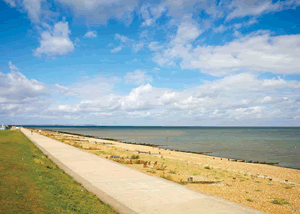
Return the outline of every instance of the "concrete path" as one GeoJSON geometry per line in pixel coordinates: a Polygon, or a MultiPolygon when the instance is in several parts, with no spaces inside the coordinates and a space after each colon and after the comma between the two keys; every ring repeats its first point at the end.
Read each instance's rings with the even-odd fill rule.
{"type": "Polygon", "coordinates": [[[256,213],[265,213],[254,209],[194,190],[173,182],[160,178],[148,175],[136,170],[77,148],[35,133],[31,134],[29,130],[23,128],[22,132],[32,141],[61,168],[71,175],[74,179],[83,184],[84,187],[98,196],[100,200],[111,205],[116,210],[122,213],[164,214],[177,214],[182,213],[186,214],[215,213],[220,213],[225,214],[230,213],[234,214],[243,213],[251,214],[256,213]]]}

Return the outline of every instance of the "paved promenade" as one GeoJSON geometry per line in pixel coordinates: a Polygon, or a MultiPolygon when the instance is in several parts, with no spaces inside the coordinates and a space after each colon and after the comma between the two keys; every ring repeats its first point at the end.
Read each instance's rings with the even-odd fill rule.
{"type": "Polygon", "coordinates": [[[265,213],[260,211],[232,202],[191,189],[164,179],[148,175],[128,167],[77,148],[35,133],[31,134],[29,130],[23,128],[22,132],[32,141],[61,168],[71,175],[74,179],[83,184],[84,187],[95,194],[104,202],[109,204],[121,213],[164,214],[185,214],[220,213],[225,214],[229,213],[233,214],[245,213],[250,214],[257,213],[265,213]]]}

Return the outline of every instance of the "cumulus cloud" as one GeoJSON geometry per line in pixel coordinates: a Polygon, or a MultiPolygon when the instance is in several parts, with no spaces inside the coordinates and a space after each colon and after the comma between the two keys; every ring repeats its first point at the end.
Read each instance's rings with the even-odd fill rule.
{"type": "Polygon", "coordinates": [[[97,32],[95,31],[88,31],[84,36],[84,37],[89,38],[96,38],[97,36],[97,32]]]}
{"type": "Polygon", "coordinates": [[[126,73],[125,77],[124,78],[126,83],[133,83],[138,85],[143,83],[146,82],[150,82],[152,81],[152,77],[146,74],[146,72],[139,70],[135,70],[134,72],[130,72],[126,73]]]}
{"type": "Polygon", "coordinates": [[[81,121],[105,118],[110,121],[116,118],[128,125],[127,119],[136,119],[147,118],[157,122],[161,118],[170,125],[177,121],[186,121],[190,124],[197,125],[207,125],[208,121],[213,125],[228,124],[233,123],[241,125],[247,125],[256,118],[256,124],[268,121],[274,125],[274,121],[291,121],[296,124],[298,120],[294,120],[300,113],[294,110],[299,108],[300,104],[297,100],[300,95],[300,82],[295,80],[288,80],[281,78],[262,79],[253,73],[243,73],[227,76],[214,81],[205,81],[200,85],[178,90],[167,88],[154,87],[149,82],[153,79],[141,70],[127,73],[124,77],[125,81],[140,85],[135,87],[128,93],[118,93],[113,86],[121,81],[119,77],[98,75],[69,85],[63,85],[56,84],[51,87],[35,80],[30,80],[20,73],[13,70],[17,69],[12,67],[12,71],[6,75],[0,72],[0,114],[11,115],[15,117],[47,119],[54,121],[67,121],[77,118],[81,121]],[[77,101],[62,101],[51,102],[44,98],[47,94],[56,99],[60,96],[75,97],[77,101]]]}
{"type": "Polygon", "coordinates": [[[47,54],[45,55],[50,56],[63,55],[73,51],[74,49],[74,45],[72,41],[70,40],[69,35],[71,32],[68,27],[68,23],[64,21],[63,21],[56,23],[53,28],[47,31],[43,31],[41,34],[40,48],[39,46],[35,51],[36,56],[40,56],[43,54],[47,54]]]}
{"type": "MultiPolygon", "coordinates": [[[[222,46],[197,46],[194,48],[190,45],[183,46],[179,44],[161,51],[157,51],[154,59],[160,66],[173,64],[179,59],[181,60],[180,65],[182,69],[199,69],[201,72],[208,73],[215,76],[222,76],[242,70],[255,71],[260,71],[276,73],[295,74],[299,74],[299,69],[300,63],[298,59],[300,56],[300,35],[293,35],[271,36],[269,32],[262,31],[247,35],[239,38],[222,46]]],[[[180,41],[192,41],[196,36],[192,37],[183,37],[189,39],[176,39],[180,41]]]]}
{"type": "Polygon", "coordinates": [[[42,107],[46,101],[40,98],[50,95],[49,91],[45,84],[33,79],[30,80],[18,71],[17,67],[10,62],[9,61],[9,66],[11,70],[7,75],[0,72],[0,115],[8,115],[13,116],[17,114],[25,114],[34,110],[36,110],[42,107]]]}

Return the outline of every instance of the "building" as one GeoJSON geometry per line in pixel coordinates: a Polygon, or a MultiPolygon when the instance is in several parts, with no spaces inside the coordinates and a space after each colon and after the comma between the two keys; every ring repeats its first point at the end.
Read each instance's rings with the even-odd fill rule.
{"type": "Polygon", "coordinates": [[[8,128],[2,124],[2,127],[1,125],[0,130],[6,130],[8,128]]]}

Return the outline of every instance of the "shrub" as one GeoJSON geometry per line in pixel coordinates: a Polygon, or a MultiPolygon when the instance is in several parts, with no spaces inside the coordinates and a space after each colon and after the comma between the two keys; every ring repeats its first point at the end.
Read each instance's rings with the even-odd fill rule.
{"type": "Polygon", "coordinates": [[[132,154],[131,159],[139,159],[140,158],[139,155],[133,155],[132,154]]]}
{"type": "Polygon", "coordinates": [[[208,167],[210,166],[205,166],[204,169],[212,170],[211,169],[213,168],[208,167]]]}
{"type": "Polygon", "coordinates": [[[254,201],[250,199],[246,199],[247,201],[252,202],[254,201]]]}
{"type": "Polygon", "coordinates": [[[279,205],[290,204],[284,199],[276,198],[278,199],[274,199],[271,203],[279,205]]]}

